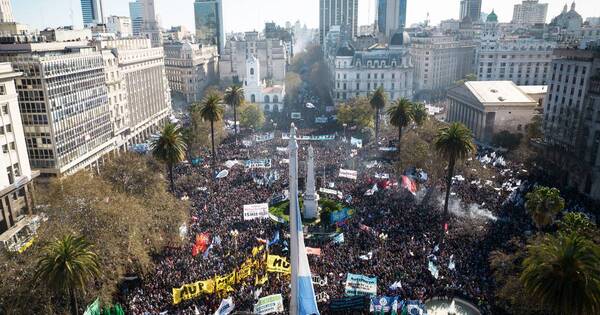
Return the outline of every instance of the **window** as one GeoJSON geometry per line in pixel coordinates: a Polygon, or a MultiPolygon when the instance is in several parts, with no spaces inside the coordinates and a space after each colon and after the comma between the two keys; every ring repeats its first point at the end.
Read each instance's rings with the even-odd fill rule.
{"type": "Polygon", "coordinates": [[[10,124],[8,124],[4,127],[6,128],[6,132],[12,132],[12,125],[10,124]]]}
{"type": "Polygon", "coordinates": [[[7,175],[9,180],[9,184],[13,184],[14,182],[14,177],[12,167],[11,168],[10,166],[6,168],[7,175]]]}
{"type": "Polygon", "coordinates": [[[264,102],[266,103],[270,103],[270,99],[269,95],[265,95],[264,98],[264,102]]]}
{"type": "Polygon", "coordinates": [[[6,86],[4,84],[0,84],[0,95],[6,95],[6,86]]]}
{"type": "Polygon", "coordinates": [[[9,152],[8,147],[8,145],[2,145],[2,147],[3,153],[7,153],[9,152]]]}
{"type": "Polygon", "coordinates": [[[254,75],[254,68],[251,68],[250,71],[250,75],[254,75]]]}
{"type": "Polygon", "coordinates": [[[6,115],[7,113],[8,115],[8,104],[3,104],[2,107],[2,114],[6,115]]]}
{"type": "Polygon", "coordinates": [[[254,103],[256,102],[256,98],[254,94],[252,94],[251,97],[251,102],[254,103]]]}

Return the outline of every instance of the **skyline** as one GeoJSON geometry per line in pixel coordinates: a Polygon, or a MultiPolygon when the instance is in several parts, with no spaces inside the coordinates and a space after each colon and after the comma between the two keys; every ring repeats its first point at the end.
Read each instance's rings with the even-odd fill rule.
{"type": "MultiPolygon", "coordinates": [[[[288,21],[293,23],[297,20],[311,28],[318,28],[319,14],[319,0],[255,0],[262,3],[260,7],[255,5],[254,1],[242,0],[224,0],[223,4],[225,32],[239,31],[262,30],[265,22],[274,21],[281,25],[288,21]]],[[[52,1],[36,0],[13,0],[13,12],[16,21],[38,29],[70,25],[83,27],[80,0],[56,0],[52,1]]],[[[408,25],[424,21],[429,11],[431,21],[435,26],[442,20],[458,18],[460,0],[445,0],[442,4],[435,0],[424,0],[418,1],[408,0],[407,21],[408,25]]],[[[155,0],[158,14],[163,28],[182,25],[190,31],[194,30],[193,0],[155,0]]],[[[488,13],[494,9],[499,18],[499,22],[510,22],[514,4],[521,3],[521,0],[506,0],[501,7],[495,1],[483,0],[482,11],[488,13]]],[[[374,23],[376,10],[376,0],[359,0],[359,25],[374,23]]],[[[128,1],[124,0],[103,0],[105,17],[112,15],[129,16],[128,1]]],[[[577,10],[584,18],[596,16],[600,16],[600,6],[594,4],[595,0],[576,1],[577,10]]],[[[549,0],[540,2],[549,4],[547,22],[560,13],[565,4],[564,0],[549,0]]],[[[570,6],[572,2],[565,3],[570,6]]]]}

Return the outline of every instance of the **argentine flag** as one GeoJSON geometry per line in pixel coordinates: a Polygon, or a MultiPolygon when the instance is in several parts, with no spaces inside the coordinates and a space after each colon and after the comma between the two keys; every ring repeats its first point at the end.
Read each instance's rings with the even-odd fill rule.
{"type": "Polygon", "coordinates": [[[290,185],[289,189],[290,195],[290,228],[291,268],[292,276],[291,291],[290,314],[295,315],[301,315],[320,314],[317,307],[316,299],[312,282],[312,278],[305,246],[304,241],[303,230],[298,199],[298,146],[295,138],[295,128],[293,124],[290,133],[289,151],[290,159],[289,169],[290,185]]]}

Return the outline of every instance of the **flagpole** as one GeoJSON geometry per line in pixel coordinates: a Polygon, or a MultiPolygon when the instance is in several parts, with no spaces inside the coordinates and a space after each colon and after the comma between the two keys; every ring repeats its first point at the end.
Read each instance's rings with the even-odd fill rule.
{"type": "Polygon", "coordinates": [[[296,207],[298,203],[298,151],[298,146],[296,140],[296,132],[294,124],[292,122],[290,131],[289,150],[289,182],[290,228],[290,252],[291,274],[291,291],[289,311],[291,315],[298,315],[298,280],[299,258],[298,225],[298,217],[297,219],[298,210],[296,207]]]}

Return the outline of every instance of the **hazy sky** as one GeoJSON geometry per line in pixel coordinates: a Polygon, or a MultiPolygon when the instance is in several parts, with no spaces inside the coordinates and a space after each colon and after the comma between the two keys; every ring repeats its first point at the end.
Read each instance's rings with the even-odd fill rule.
{"type": "MultiPolygon", "coordinates": [[[[253,30],[259,30],[263,28],[265,21],[274,21],[282,24],[286,21],[294,21],[299,20],[311,27],[318,27],[318,6],[319,0],[223,0],[225,32],[253,30]]],[[[81,26],[82,22],[80,4],[80,0],[12,0],[14,14],[17,21],[38,28],[73,24],[81,26]]],[[[459,4],[460,0],[408,0],[407,20],[409,25],[424,20],[429,11],[431,21],[436,24],[443,19],[458,18],[459,4]]],[[[156,0],[158,13],[164,28],[175,25],[184,25],[190,30],[194,30],[193,0],[156,0]]],[[[482,11],[489,12],[494,8],[501,22],[509,22],[512,17],[513,5],[522,2],[519,0],[483,0],[483,6],[482,11]]],[[[374,20],[376,0],[359,0],[359,25],[368,24],[374,20]]],[[[128,0],[103,0],[106,15],[129,15],[128,6],[128,0]]],[[[598,0],[578,0],[577,5],[577,11],[585,18],[591,16],[600,16],[600,6],[598,0]]],[[[565,3],[565,0],[540,0],[549,4],[548,20],[560,13],[565,3]]]]}

